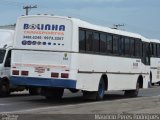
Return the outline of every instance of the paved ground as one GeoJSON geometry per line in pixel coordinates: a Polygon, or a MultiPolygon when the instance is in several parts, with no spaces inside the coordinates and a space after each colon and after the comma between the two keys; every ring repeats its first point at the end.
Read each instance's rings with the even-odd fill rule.
{"type": "MultiPolygon", "coordinates": [[[[107,113],[114,114],[116,113],[121,114],[130,113],[134,114],[139,113],[160,113],[160,87],[155,87],[149,89],[141,90],[139,94],[139,97],[135,98],[126,98],[123,94],[123,92],[111,92],[107,93],[104,100],[99,102],[87,101],[83,100],[82,95],[81,93],[73,94],[72,94],[67,91],[66,91],[62,100],[57,102],[51,101],[47,101],[44,97],[40,96],[30,96],[27,92],[21,93],[15,93],[10,96],[12,97],[4,98],[0,98],[0,113],[3,114],[9,113],[12,114],[23,114],[23,119],[29,119],[34,118],[37,116],[39,120],[44,117],[48,117],[48,115],[53,118],[53,116],[58,119],[60,116],[64,119],[67,117],[71,118],[70,114],[105,114],[107,113]],[[65,114],[65,116],[59,115],[60,114],[65,114]]],[[[77,118],[83,118],[81,117],[83,116],[79,117],[75,115],[73,116],[77,118]]],[[[93,118],[95,117],[93,116],[89,116],[93,118]]]]}

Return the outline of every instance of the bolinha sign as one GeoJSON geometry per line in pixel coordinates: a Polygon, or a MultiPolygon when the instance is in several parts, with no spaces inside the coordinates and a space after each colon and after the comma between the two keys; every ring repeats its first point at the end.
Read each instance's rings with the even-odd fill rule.
{"type": "Polygon", "coordinates": [[[47,30],[60,31],[65,31],[65,25],[61,25],[51,24],[27,24],[25,23],[23,27],[24,30],[30,29],[33,30],[47,30]]]}
{"type": "Polygon", "coordinates": [[[61,51],[70,51],[72,43],[71,44],[72,36],[72,30],[73,26],[72,21],[65,18],[54,16],[50,17],[46,16],[42,16],[38,15],[39,16],[29,16],[21,17],[18,19],[16,25],[17,23],[16,31],[15,40],[14,44],[15,48],[31,50],[38,50],[61,51]]]}

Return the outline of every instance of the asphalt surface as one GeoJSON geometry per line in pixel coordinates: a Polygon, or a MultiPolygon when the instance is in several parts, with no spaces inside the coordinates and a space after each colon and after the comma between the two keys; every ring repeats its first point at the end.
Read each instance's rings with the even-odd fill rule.
{"type": "MultiPolygon", "coordinates": [[[[40,108],[60,106],[69,105],[74,105],[88,103],[94,103],[94,101],[87,101],[83,99],[82,94],[81,92],[77,93],[70,93],[70,92],[66,90],[64,94],[63,99],[60,101],[49,101],[44,98],[46,97],[40,96],[33,96],[29,95],[27,91],[20,93],[22,92],[16,93],[12,93],[10,97],[4,98],[0,98],[0,113],[10,112],[27,110],[32,109],[36,109],[40,108]]],[[[107,92],[103,101],[100,102],[107,101],[107,102],[111,101],[127,99],[133,99],[131,98],[127,98],[125,97],[123,92],[121,91],[118,91],[114,92],[107,92]]],[[[159,96],[160,94],[160,87],[155,87],[148,89],[144,89],[140,90],[138,98],[144,97],[159,96]]]]}

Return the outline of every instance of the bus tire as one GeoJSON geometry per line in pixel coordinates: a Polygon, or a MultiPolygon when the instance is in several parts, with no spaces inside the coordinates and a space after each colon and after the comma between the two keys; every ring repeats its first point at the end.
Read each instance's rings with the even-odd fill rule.
{"type": "Polygon", "coordinates": [[[152,72],[150,72],[150,85],[153,86],[154,84],[152,82],[152,72]]]}
{"type": "Polygon", "coordinates": [[[70,92],[75,93],[79,92],[79,90],[75,89],[69,89],[70,92]]]}
{"type": "Polygon", "coordinates": [[[103,100],[105,93],[105,84],[103,79],[101,79],[98,87],[98,92],[97,93],[96,100],[99,100],[97,101],[102,100],[103,100]]]}
{"type": "Polygon", "coordinates": [[[51,100],[61,100],[64,92],[64,88],[48,88],[50,89],[41,90],[45,93],[42,94],[44,95],[46,99],[51,100]]]}
{"type": "Polygon", "coordinates": [[[0,97],[6,97],[10,95],[10,90],[9,83],[6,81],[0,81],[0,97]]]}
{"type": "Polygon", "coordinates": [[[101,79],[99,83],[98,90],[98,91],[93,92],[87,91],[83,91],[83,95],[84,99],[89,99],[98,101],[103,100],[105,93],[105,84],[103,79],[101,79]]]}
{"type": "Polygon", "coordinates": [[[137,97],[139,92],[140,86],[139,80],[138,82],[137,80],[136,89],[134,90],[125,90],[125,94],[124,92],[125,96],[130,97],[137,97]]]}

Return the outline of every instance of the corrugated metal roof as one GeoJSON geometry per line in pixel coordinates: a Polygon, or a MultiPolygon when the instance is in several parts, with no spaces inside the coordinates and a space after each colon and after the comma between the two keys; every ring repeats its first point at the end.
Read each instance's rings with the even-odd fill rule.
{"type": "Polygon", "coordinates": [[[0,29],[9,29],[14,30],[15,29],[15,25],[3,25],[5,26],[0,26],[0,29]]]}

